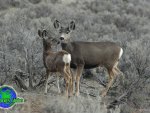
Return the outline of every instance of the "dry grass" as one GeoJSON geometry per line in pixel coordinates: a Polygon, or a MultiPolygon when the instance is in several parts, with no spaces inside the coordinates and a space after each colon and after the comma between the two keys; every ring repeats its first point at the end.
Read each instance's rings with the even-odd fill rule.
{"type": "MultiPolygon", "coordinates": [[[[48,88],[48,94],[46,95],[43,94],[43,87],[35,91],[30,92],[32,91],[21,92],[17,91],[18,93],[18,97],[21,97],[25,99],[26,101],[26,102],[22,104],[18,104],[9,110],[0,110],[0,113],[42,113],[100,113],[107,113],[107,108],[106,108],[108,103],[109,97],[104,98],[102,99],[99,95],[99,91],[103,89],[102,88],[96,81],[88,79],[84,79],[81,84],[81,93],[79,97],[74,96],[69,98],[65,97],[63,93],[62,94],[58,94],[57,87],[54,85],[48,88]],[[90,96],[93,95],[95,96],[90,96]]],[[[119,108],[114,111],[115,113],[119,113],[120,109],[121,108],[119,108]]],[[[14,87],[18,88],[16,86],[12,86],[14,87]]]]}
{"type": "Polygon", "coordinates": [[[47,95],[32,93],[25,93],[21,94],[18,95],[22,96],[25,100],[26,98],[26,102],[24,104],[16,105],[11,109],[9,110],[1,111],[1,113],[6,113],[4,112],[11,113],[99,113],[101,110],[101,113],[107,113],[107,110],[105,105],[101,104],[100,105],[101,99],[102,98],[98,97],[94,99],[93,99],[87,96],[88,97],[79,96],[81,97],[72,97],[68,99],[66,97],[57,95],[58,96],[53,96],[49,94],[47,95]]]}

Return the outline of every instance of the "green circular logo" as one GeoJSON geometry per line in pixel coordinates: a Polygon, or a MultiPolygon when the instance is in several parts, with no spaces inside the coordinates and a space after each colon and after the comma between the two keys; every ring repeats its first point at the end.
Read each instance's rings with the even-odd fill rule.
{"type": "Polygon", "coordinates": [[[17,103],[24,102],[24,99],[20,98],[17,98],[17,93],[16,92],[12,87],[8,86],[1,86],[0,89],[0,107],[6,109],[10,108],[17,103]]]}

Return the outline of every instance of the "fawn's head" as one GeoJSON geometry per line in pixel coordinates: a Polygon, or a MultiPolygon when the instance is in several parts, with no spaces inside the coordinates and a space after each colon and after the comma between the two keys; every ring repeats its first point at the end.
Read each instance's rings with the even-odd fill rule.
{"type": "Polygon", "coordinates": [[[43,44],[44,50],[47,50],[56,48],[56,46],[61,42],[59,40],[50,36],[48,36],[48,34],[46,30],[38,30],[38,34],[43,40],[43,44]]]}
{"type": "Polygon", "coordinates": [[[71,21],[69,25],[65,27],[63,26],[61,26],[60,22],[57,20],[55,20],[54,23],[54,28],[57,29],[58,29],[60,35],[59,39],[63,42],[68,42],[70,39],[70,35],[73,30],[75,30],[75,22],[73,21],[71,21]]]}

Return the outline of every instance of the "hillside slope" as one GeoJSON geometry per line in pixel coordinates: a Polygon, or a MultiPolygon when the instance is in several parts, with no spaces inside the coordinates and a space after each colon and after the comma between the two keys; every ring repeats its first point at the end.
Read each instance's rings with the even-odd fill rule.
{"type": "MultiPolygon", "coordinates": [[[[25,81],[29,79],[33,81],[33,85],[38,84],[38,83],[44,75],[45,71],[42,60],[42,42],[39,37],[37,33],[38,29],[47,29],[50,33],[51,36],[58,38],[58,33],[53,27],[53,23],[55,19],[58,19],[62,24],[67,26],[72,19],[76,22],[76,30],[72,34],[72,40],[91,41],[112,41],[117,43],[123,48],[124,52],[119,66],[124,76],[118,76],[114,85],[109,92],[107,97],[104,99],[106,103],[109,101],[108,105],[116,99],[117,99],[117,105],[120,105],[121,113],[128,113],[143,110],[145,113],[150,107],[150,100],[149,96],[150,92],[150,49],[150,4],[149,0],[80,0],[76,0],[69,2],[64,2],[64,0],[0,0],[0,70],[0,84],[6,84],[13,85],[19,93],[21,91],[14,81],[15,77],[19,73],[20,78],[25,81]],[[124,94],[127,94],[120,99],[124,94]]],[[[97,83],[100,89],[105,88],[99,84],[107,83],[107,71],[98,68],[91,70],[85,70],[83,80],[82,78],[81,82],[85,80],[85,83],[90,83],[87,79],[89,76],[89,79],[95,77],[97,78],[92,79],[93,82],[98,81],[97,83]]],[[[24,92],[36,96],[32,98],[34,99],[38,98],[38,94],[41,93],[42,88],[38,87],[41,91],[36,90],[32,93],[29,91],[24,92]]],[[[92,108],[90,112],[96,113],[100,110],[100,106],[94,106],[90,104],[92,108]],[[96,110],[95,112],[92,110],[96,110]]],[[[100,90],[96,88],[96,99],[100,90]]],[[[82,95],[83,100],[87,105],[84,95],[82,95]]],[[[85,86],[81,87],[81,91],[84,91],[85,86]]],[[[88,107],[83,106],[82,109],[87,109],[88,107]]],[[[101,102],[92,100],[90,100],[96,103],[101,102]]],[[[19,111],[17,107],[15,112],[20,112],[19,111]]],[[[48,98],[43,95],[41,98],[48,98]]],[[[94,88],[96,84],[91,84],[94,88]]],[[[92,89],[87,89],[86,93],[92,89]]],[[[56,96],[49,97],[48,100],[56,96]]],[[[15,108],[9,111],[11,113],[15,108]]],[[[86,113],[90,111],[83,110],[86,113]]],[[[29,84],[27,81],[26,83],[28,86],[29,84]]],[[[48,102],[46,102],[46,103],[48,107],[48,102]]],[[[74,105],[77,103],[73,103],[73,107],[74,105]]],[[[75,110],[72,112],[76,112],[76,108],[75,110]]],[[[50,95],[52,93],[49,91],[50,95]]]]}

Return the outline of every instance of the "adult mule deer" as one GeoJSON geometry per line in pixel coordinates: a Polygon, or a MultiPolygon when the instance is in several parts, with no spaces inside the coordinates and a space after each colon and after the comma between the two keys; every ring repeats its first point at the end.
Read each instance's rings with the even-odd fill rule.
{"type": "Polygon", "coordinates": [[[47,87],[49,75],[55,72],[58,72],[62,74],[63,75],[66,82],[66,94],[67,98],[68,96],[69,89],[71,94],[72,96],[73,89],[72,76],[70,70],[71,55],[67,52],[63,50],[61,51],[55,52],[53,51],[53,47],[51,47],[55,45],[60,42],[54,38],[50,37],[47,36],[47,32],[46,30],[40,31],[42,30],[38,30],[38,34],[43,40],[43,62],[46,69],[46,80],[45,89],[45,93],[47,93],[47,87]]]}
{"type": "Polygon", "coordinates": [[[87,69],[94,68],[100,66],[104,66],[108,71],[109,77],[109,81],[106,87],[102,92],[102,96],[105,96],[112,85],[113,81],[115,77],[120,71],[117,66],[118,66],[119,59],[120,59],[123,53],[123,49],[115,43],[107,41],[105,42],[89,42],[73,41],[69,41],[71,40],[70,37],[71,31],[75,30],[75,22],[73,21],[70,22],[69,26],[65,27],[61,26],[59,21],[55,19],[54,24],[54,28],[58,29],[58,30],[60,34],[61,45],[62,49],[70,53],[72,58],[71,61],[71,68],[77,69],[76,70],[76,74],[77,72],[76,79],[76,94],[78,97],[79,93],[79,86],[80,78],[82,74],[83,69],[87,69]]]}

